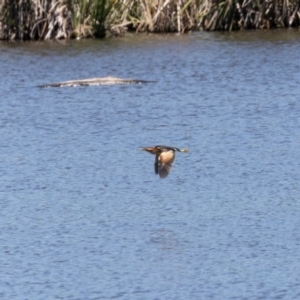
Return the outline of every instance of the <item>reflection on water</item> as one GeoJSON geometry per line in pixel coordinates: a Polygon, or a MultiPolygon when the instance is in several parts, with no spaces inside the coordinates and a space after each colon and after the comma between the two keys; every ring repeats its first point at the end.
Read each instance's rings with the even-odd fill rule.
{"type": "Polygon", "coordinates": [[[51,299],[93,299],[97,298],[144,299],[298,299],[300,292],[297,263],[299,259],[299,161],[299,72],[297,64],[299,43],[298,32],[293,30],[227,33],[204,33],[179,36],[169,35],[128,36],[118,39],[41,43],[1,43],[2,95],[0,115],[1,145],[1,196],[0,241],[2,273],[0,292],[2,299],[51,299]],[[153,157],[144,155],[137,148],[157,144],[190,148],[190,154],[178,155],[170,176],[162,181],[153,172],[153,157]],[[36,86],[45,83],[104,76],[125,77],[158,81],[145,85],[108,86],[41,89],[36,86]]]}

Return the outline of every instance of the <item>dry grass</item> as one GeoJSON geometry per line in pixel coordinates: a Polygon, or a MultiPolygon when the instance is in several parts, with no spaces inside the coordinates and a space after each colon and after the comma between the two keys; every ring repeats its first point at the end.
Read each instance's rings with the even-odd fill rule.
{"type": "Polygon", "coordinates": [[[177,32],[181,33],[193,30],[231,30],[285,27],[294,27],[300,25],[300,9],[298,0],[174,0],[0,0],[0,39],[34,39],[62,39],[92,37],[104,37],[107,32],[117,35],[122,35],[128,30],[139,32],[177,32]]]}

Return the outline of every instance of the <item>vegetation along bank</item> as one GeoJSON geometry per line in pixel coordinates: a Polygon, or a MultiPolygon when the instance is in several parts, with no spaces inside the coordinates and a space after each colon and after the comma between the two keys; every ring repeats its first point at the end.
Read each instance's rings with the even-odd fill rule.
{"type": "Polygon", "coordinates": [[[102,38],[108,35],[124,35],[126,31],[162,33],[167,32],[177,32],[182,33],[193,30],[204,30],[208,31],[219,30],[265,29],[283,27],[298,27],[300,23],[300,0],[162,0],[0,0],[0,40],[38,40],[84,38],[91,37],[102,38]]]}

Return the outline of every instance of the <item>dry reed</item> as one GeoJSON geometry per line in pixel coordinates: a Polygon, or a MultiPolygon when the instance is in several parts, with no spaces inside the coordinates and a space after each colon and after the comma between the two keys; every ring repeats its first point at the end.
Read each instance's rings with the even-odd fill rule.
{"type": "Polygon", "coordinates": [[[18,39],[24,40],[29,39],[62,39],[89,37],[103,37],[108,33],[116,35],[122,35],[128,30],[139,32],[177,32],[181,33],[193,30],[232,30],[286,27],[295,27],[300,25],[300,9],[298,0],[172,0],[0,0],[0,38],[9,40],[18,39]]]}

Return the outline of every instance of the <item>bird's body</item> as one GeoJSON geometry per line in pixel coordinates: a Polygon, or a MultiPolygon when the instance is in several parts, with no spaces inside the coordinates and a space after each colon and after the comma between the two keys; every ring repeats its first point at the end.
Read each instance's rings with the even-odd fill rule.
{"type": "Polygon", "coordinates": [[[160,178],[164,178],[168,176],[172,168],[172,163],[173,163],[175,159],[175,155],[176,151],[179,152],[188,152],[188,149],[181,149],[174,147],[165,146],[157,145],[159,146],[141,148],[143,149],[140,150],[146,151],[150,153],[155,155],[155,162],[154,164],[155,174],[159,174],[160,178]]]}

